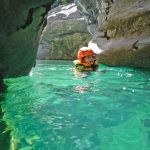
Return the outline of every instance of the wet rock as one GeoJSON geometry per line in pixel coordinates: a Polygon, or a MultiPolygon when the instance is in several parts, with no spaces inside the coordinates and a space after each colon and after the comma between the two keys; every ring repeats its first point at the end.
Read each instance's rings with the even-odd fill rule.
{"type": "Polygon", "coordinates": [[[44,17],[44,15],[52,2],[52,0],[31,0],[33,1],[27,0],[26,1],[20,0],[12,0],[14,1],[6,0],[2,0],[0,3],[1,8],[0,11],[0,65],[0,69],[4,76],[15,76],[28,75],[32,67],[35,63],[36,55],[40,36],[40,32],[44,17]]]}
{"type": "Polygon", "coordinates": [[[4,92],[5,90],[6,92],[6,85],[4,83],[2,74],[0,72],[0,93],[4,92]]]}

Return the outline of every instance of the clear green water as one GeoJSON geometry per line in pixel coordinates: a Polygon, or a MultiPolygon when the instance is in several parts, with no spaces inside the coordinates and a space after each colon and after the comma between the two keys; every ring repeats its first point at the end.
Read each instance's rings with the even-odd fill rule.
{"type": "Polygon", "coordinates": [[[8,91],[5,96],[5,100],[3,103],[2,107],[5,112],[4,119],[12,130],[11,137],[12,135],[12,147],[15,147],[20,150],[125,150],[129,149],[136,150],[150,150],[150,72],[131,68],[111,67],[101,66],[97,72],[90,73],[85,77],[76,76],[72,70],[69,69],[73,67],[72,61],[38,61],[36,66],[32,71],[32,76],[8,79],[6,81],[9,86],[8,91]],[[106,72],[101,72],[102,70],[106,70],[106,72]]]}

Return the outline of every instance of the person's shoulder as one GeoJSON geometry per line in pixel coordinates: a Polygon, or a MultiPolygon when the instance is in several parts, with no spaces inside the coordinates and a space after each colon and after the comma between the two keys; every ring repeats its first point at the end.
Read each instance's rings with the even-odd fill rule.
{"type": "Polygon", "coordinates": [[[81,61],[79,60],[75,60],[72,62],[76,65],[77,64],[81,64],[81,61]]]}

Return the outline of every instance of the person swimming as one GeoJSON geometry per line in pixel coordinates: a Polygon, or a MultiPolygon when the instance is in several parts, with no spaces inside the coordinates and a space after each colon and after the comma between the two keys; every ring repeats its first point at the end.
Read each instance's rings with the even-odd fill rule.
{"type": "Polygon", "coordinates": [[[77,56],[77,60],[74,60],[73,62],[75,65],[76,70],[80,71],[81,72],[96,71],[98,68],[98,64],[96,62],[96,58],[95,54],[91,48],[87,47],[83,47],[79,49],[77,56]]]}

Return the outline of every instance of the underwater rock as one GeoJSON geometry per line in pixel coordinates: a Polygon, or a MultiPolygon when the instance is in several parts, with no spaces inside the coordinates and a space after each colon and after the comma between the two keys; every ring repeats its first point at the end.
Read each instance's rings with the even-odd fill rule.
{"type": "Polygon", "coordinates": [[[146,127],[150,128],[150,119],[147,119],[143,120],[144,127],[146,127]]]}
{"type": "Polygon", "coordinates": [[[48,13],[47,20],[47,24],[43,31],[40,42],[37,57],[37,59],[71,59],[71,60],[76,58],[76,53],[80,46],[84,46],[88,44],[88,42],[91,38],[91,36],[88,31],[87,28],[86,23],[83,17],[81,17],[81,16],[77,10],[76,5],[73,3],[66,5],[62,5],[49,11],[48,13]]]}
{"type": "Polygon", "coordinates": [[[112,66],[127,66],[140,67],[150,69],[150,37],[149,39],[150,31],[150,1],[148,0],[143,1],[135,0],[130,1],[128,0],[89,0],[75,0],[77,7],[80,12],[85,18],[86,22],[87,22],[89,31],[92,35],[92,42],[96,44],[100,48],[99,61],[101,63],[112,66]]]}

